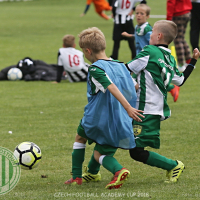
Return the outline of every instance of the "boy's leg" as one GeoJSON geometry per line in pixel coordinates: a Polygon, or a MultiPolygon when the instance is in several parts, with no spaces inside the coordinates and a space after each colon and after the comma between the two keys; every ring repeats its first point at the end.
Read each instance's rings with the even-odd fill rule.
{"type": "Polygon", "coordinates": [[[106,186],[107,189],[115,189],[120,188],[125,181],[126,181],[130,174],[130,173],[127,169],[123,168],[113,156],[117,149],[109,146],[101,146],[97,144],[95,147],[94,156],[96,161],[97,161],[105,168],[109,171],[114,174],[114,176],[111,182],[107,185],[106,186]],[[108,154],[107,153],[109,152],[108,156],[104,154],[108,154]]]}
{"type": "Polygon", "coordinates": [[[122,32],[123,28],[122,30],[123,26],[120,24],[116,24],[115,22],[113,30],[113,34],[112,38],[114,42],[112,53],[112,54],[113,55],[109,56],[115,60],[119,59],[118,58],[118,54],[120,46],[120,42],[122,38],[122,35],[121,34],[123,31],[122,32]]]}
{"type": "Polygon", "coordinates": [[[168,183],[173,182],[177,182],[177,181],[181,174],[184,168],[185,168],[183,163],[181,161],[177,161],[170,159],[167,158],[161,155],[154,152],[148,151],[143,148],[140,148],[136,147],[136,148],[129,150],[130,156],[135,160],[151,166],[160,168],[166,170],[167,170],[166,177],[167,175],[167,180],[164,182],[168,183]]]}
{"type": "Polygon", "coordinates": [[[65,182],[65,184],[70,184],[74,185],[76,184],[81,185],[82,183],[82,164],[84,160],[85,153],[85,149],[87,140],[87,136],[86,136],[83,128],[80,123],[77,130],[77,134],[75,140],[75,142],[73,146],[72,159],[72,178],[65,182]]]}
{"type": "MultiPolygon", "coordinates": [[[[98,160],[99,162],[99,158],[94,159],[94,152],[93,155],[92,155],[88,165],[88,171],[86,167],[86,169],[82,176],[83,178],[83,182],[98,181],[102,180],[101,179],[101,175],[99,171],[100,167],[100,163],[95,160],[98,160]]],[[[97,144],[94,149],[101,152],[101,154],[108,155],[110,156],[112,161],[112,156],[113,156],[117,149],[108,146],[104,146],[103,151],[101,146],[97,144]]],[[[109,161],[108,162],[107,164],[111,166],[105,166],[105,168],[112,172],[114,175],[116,171],[110,168],[114,167],[113,166],[113,163],[109,161]]],[[[122,166],[120,166],[117,170],[122,168],[122,166]]]]}
{"type": "Polygon", "coordinates": [[[110,57],[115,60],[119,59],[118,58],[118,53],[120,46],[120,40],[114,40],[114,42],[112,54],[110,57]]]}
{"type": "Polygon", "coordinates": [[[151,166],[153,166],[164,169],[165,170],[170,170],[177,166],[177,162],[173,160],[167,158],[157,153],[145,150],[143,149],[145,148],[137,147],[133,149],[131,149],[129,150],[130,156],[135,160],[151,166]]]}
{"type": "Polygon", "coordinates": [[[128,41],[129,47],[131,51],[131,59],[133,59],[136,55],[136,49],[135,45],[134,38],[128,38],[128,41]]]}
{"type": "Polygon", "coordinates": [[[83,138],[77,134],[76,137],[73,147],[72,158],[72,178],[65,182],[65,184],[73,184],[73,185],[77,184],[81,185],[82,183],[82,164],[84,160],[86,143],[87,140],[84,138],[83,138]]]}
{"type": "Polygon", "coordinates": [[[178,99],[180,87],[176,86],[177,85],[170,84],[167,89],[168,92],[170,92],[173,98],[173,99],[175,103],[178,99]]]}
{"type": "MultiPolygon", "coordinates": [[[[149,146],[153,148],[157,148],[157,150],[160,146],[160,140],[159,136],[160,126],[160,116],[146,115],[145,114],[145,118],[144,118],[142,123],[138,122],[134,122],[134,132],[136,140],[136,148],[130,150],[130,155],[133,159],[148,165],[157,167],[169,171],[176,169],[179,164],[177,161],[169,159],[163,156],[151,151],[144,150],[144,147],[149,146]]],[[[182,164],[180,168],[180,170],[178,170],[177,176],[175,176],[171,182],[176,182],[178,178],[182,172],[184,165],[182,164]]]]}
{"type": "Polygon", "coordinates": [[[94,157],[94,153],[93,153],[89,162],[88,167],[85,166],[85,170],[83,174],[82,173],[83,182],[92,182],[90,181],[94,182],[102,180],[101,179],[101,175],[99,169],[100,171],[100,164],[96,161],[94,157]]]}
{"type": "MultiPolygon", "coordinates": [[[[130,37],[132,38],[127,38],[128,44],[131,51],[131,59],[132,59],[136,56],[136,52],[135,41],[134,37],[130,37]]],[[[128,20],[130,21],[126,21],[125,25],[123,27],[123,31],[126,31],[127,33],[134,34],[135,30],[134,27],[133,20],[128,20]]]]}

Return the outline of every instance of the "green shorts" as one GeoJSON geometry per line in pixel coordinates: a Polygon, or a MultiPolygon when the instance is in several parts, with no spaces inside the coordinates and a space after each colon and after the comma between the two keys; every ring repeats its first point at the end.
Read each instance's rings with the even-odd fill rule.
{"type": "Polygon", "coordinates": [[[134,135],[135,137],[136,147],[145,147],[149,146],[153,148],[159,149],[160,147],[160,116],[158,115],[145,115],[144,113],[145,118],[142,118],[143,121],[142,122],[138,122],[134,121],[133,124],[134,135]]]}
{"type": "MultiPolygon", "coordinates": [[[[100,145],[96,143],[95,148],[94,146],[94,150],[98,151],[100,154],[105,155],[113,156],[117,150],[118,149],[108,145],[100,145]]],[[[94,142],[96,142],[92,140],[86,136],[84,129],[81,124],[81,121],[77,129],[78,136],[79,134],[82,137],[87,139],[88,141],[88,143],[89,145],[93,143],[94,142]]]]}

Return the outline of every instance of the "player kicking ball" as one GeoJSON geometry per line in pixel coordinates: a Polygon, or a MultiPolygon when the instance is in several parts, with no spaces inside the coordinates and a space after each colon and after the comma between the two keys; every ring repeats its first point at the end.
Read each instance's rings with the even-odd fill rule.
{"type": "Polygon", "coordinates": [[[125,168],[113,157],[117,149],[118,148],[127,149],[131,149],[135,147],[135,143],[132,125],[132,119],[142,121],[139,117],[143,117],[140,110],[135,109],[136,99],[137,98],[134,83],[129,71],[126,67],[125,64],[118,61],[113,61],[108,58],[105,53],[106,44],[105,37],[101,31],[98,28],[94,27],[82,31],[79,36],[79,45],[82,49],[85,56],[92,64],[89,68],[87,91],[88,103],[85,108],[83,117],[78,127],[74,145],[73,144],[72,163],[72,178],[64,183],[68,185],[82,185],[82,165],[84,160],[85,150],[87,139],[89,144],[95,142],[94,152],[88,165],[95,166],[87,173],[98,174],[100,166],[101,165],[106,169],[111,172],[114,176],[111,182],[106,185],[106,189],[117,189],[121,187],[130,175],[130,171],[125,168]]]}

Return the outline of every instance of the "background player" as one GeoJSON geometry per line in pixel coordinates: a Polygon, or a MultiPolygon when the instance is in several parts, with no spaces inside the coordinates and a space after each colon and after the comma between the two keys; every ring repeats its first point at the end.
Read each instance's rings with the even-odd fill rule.
{"type": "Polygon", "coordinates": [[[72,35],[65,35],[63,38],[63,48],[60,48],[58,52],[58,62],[57,75],[57,79],[55,83],[59,83],[61,80],[64,69],[66,71],[67,77],[70,82],[78,82],[85,81],[87,80],[88,68],[88,64],[84,62],[83,53],[75,48],[76,44],[75,43],[75,37],[72,35]]]}
{"type": "MultiPolygon", "coordinates": [[[[150,15],[150,10],[151,10],[149,6],[145,4],[138,4],[136,7],[135,11],[135,15],[137,23],[136,27],[135,28],[135,34],[133,35],[126,32],[123,32],[122,35],[126,37],[134,37],[135,35],[136,50],[136,54],[137,54],[147,45],[149,45],[150,37],[150,36],[152,33],[152,28],[150,24],[147,21],[150,15]]],[[[180,88],[178,86],[171,84],[170,84],[167,89],[168,92],[170,92],[173,98],[173,99],[175,103],[178,99],[179,93],[180,88]]],[[[136,76],[137,75],[133,74],[133,77],[136,78],[136,76]]]]}
{"type": "MultiPolygon", "coordinates": [[[[135,0],[113,0],[113,6],[112,11],[114,20],[113,35],[113,39],[114,43],[111,57],[112,59],[117,60],[118,58],[118,53],[120,46],[120,41],[126,38],[122,37],[121,33],[125,31],[129,33],[134,34],[133,17],[133,9],[135,4],[135,0]]],[[[131,58],[134,58],[136,54],[134,39],[135,38],[127,38],[128,41],[129,47],[131,51],[131,58]]]]}
{"type": "Polygon", "coordinates": [[[107,11],[111,11],[112,9],[112,8],[106,0],[87,0],[86,5],[84,12],[84,13],[81,14],[81,17],[85,15],[87,12],[92,2],[93,4],[94,2],[95,10],[102,18],[103,18],[107,20],[108,20],[111,18],[104,13],[105,9],[107,11]]]}

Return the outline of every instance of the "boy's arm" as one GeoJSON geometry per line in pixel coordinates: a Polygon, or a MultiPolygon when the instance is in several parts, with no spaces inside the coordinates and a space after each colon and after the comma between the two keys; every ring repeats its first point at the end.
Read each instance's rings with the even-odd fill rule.
{"type": "Polygon", "coordinates": [[[121,35],[127,37],[131,37],[129,38],[134,37],[134,34],[130,34],[126,32],[122,32],[121,35]]]}
{"type": "Polygon", "coordinates": [[[106,73],[101,69],[95,66],[91,65],[89,68],[90,77],[91,81],[95,84],[96,88],[93,88],[91,92],[94,95],[99,92],[99,90],[104,93],[105,93],[107,89],[108,89],[115,98],[120,102],[127,112],[130,117],[137,121],[141,121],[141,119],[137,116],[143,116],[138,112],[142,112],[144,111],[140,111],[132,107],[131,106],[119,90],[115,85],[110,79],[106,73]]]}
{"type": "Polygon", "coordinates": [[[134,59],[127,63],[126,65],[129,70],[130,71],[136,73],[134,74],[138,74],[141,71],[145,69],[148,63],[149,57],[150,57],[149,53],[148,46],[145,46],[142,51],[138,54],[137,55],[134,59]]]}
{"type": "Polygon", "coordinates": [[[87,0],[85,9],[83,13],[82,12],[81,17],[85,15],[89,9],[90,5],[92,2],[92,0],[87,0]]]}
{"type": "Polygon", "coordinates": [[[64,67],[62,66],[57,66],[57,77],[56,82],[59,83],[61,81],[63,72],[64,71],[64,67]]]}
{"type": "Polygon", "coordinates": [[[182,86],[190,75],[193,70],[198,58],[199,58],[200,54],[199,50],[196,48],[195,48],[193,52],[193,57],[187,67],[183,73],[184,75],[184,79],[181,85],[179,86],[182,86]]]}
{"type": "Polygon", "coordinates": [[[144,116],[139,113],[144,111],[138,110],[136,109],[131,106],[119,90],[113,82],[112,84],[110,84],[107,88],[114,97],[120,102],[127,112],[130,117],[139,122],[143,122],[142,121],[138,116],[145,118],[144,117],[144,116]]]}

